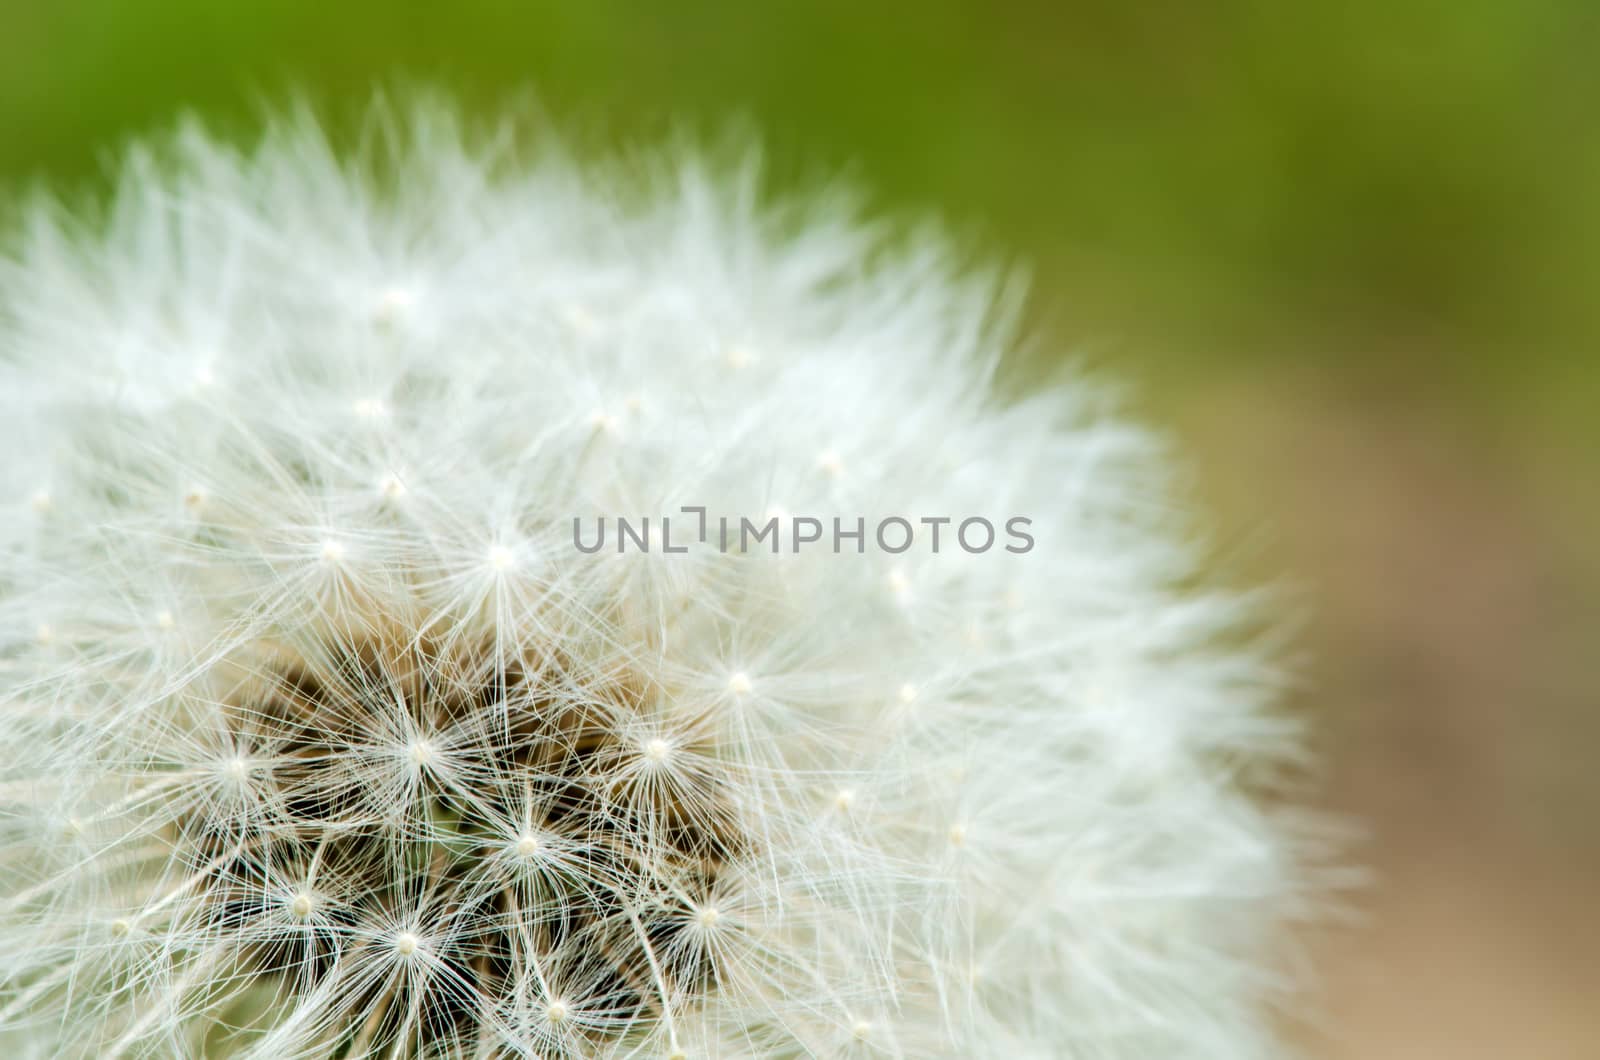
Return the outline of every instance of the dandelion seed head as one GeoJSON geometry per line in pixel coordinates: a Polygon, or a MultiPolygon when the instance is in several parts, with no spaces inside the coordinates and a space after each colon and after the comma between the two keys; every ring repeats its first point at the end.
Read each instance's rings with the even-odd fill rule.
{"type": "Polygon", "coordinates": [[[0,700],[12,721],[0,752],[6,857],[0,861],[0,1054],[115,1059],[204,1051],[223,1060],[699,1057],[1266,1057],[1279,1055],[1267,1003],[1284,982],[1276,929],[1310,910],[1321,833],[1253,798],[1298,757],[1298,737],[1272,713],[1272,659],[1238,635],[1257,619],[1234,595],[1202,588],[1185,530],[1151,496],[1163,450],[1079,380],[1013,403],[992,382],[993,366],[1019,345],[1011,289],[962,270],[938,240],[902,247],[829,196],[772,204],[754,167],[726,169],[680,149],[647,166],[595,163],[467,129],[444,103],[421,101],[409,112],[379,109],[360,157],[334,150],[308,117],[276,121],[257,147],[235,150],[192,127],[132,159],[103,225],[40,210],[5,246],[0,316],[0,477],[13,491],[0,536],[0,700]],[[1028,516],[1038,545],[1029,553],[932,551],[922,528],[903,557],[791,548],[789,515],[1028,516]],[[574,516],[636,517],[650,513],[651,563],[566,547],[574,516]],[[718,516],[781,524],[782,555],[717,547],[718,516]],[[678,505],[704,505],[706,541],[678,505]]]}

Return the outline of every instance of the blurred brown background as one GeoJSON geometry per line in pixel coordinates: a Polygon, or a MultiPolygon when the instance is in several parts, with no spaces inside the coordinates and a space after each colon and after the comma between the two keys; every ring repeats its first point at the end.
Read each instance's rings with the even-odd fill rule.
{"type": "MultiPolygon", "coordinates": [[[[978,250],[1033,266],[1040,345],[1132,383],[1141,413],[1171,428],[1207,505],[1225,578],[1283,581],[1308,618],[1301,710],[1314,713],[1328,766],[1327,803],[1366,822],[1375,884],[1357,899],[1363,921],[1315,943],[1326,991],[1309,1050],[1319,1058],[1600,1057],[1600,666],[1600,61],[1600,8],[1590,0],[1358,0],[1322,5],[1246,0],[1187,2],[672,4],[383,3],[0,1],[0,176],[13,191],[33,180],[95,185],[111,148],[191,107],[226,129],[248,130],[256,102],[295,86],[324,101],[356,98],[398,75],[446,84],[476,107],[530,84],[559,122],[602,144],[652,136],[682,120],[709,128],[745,119],[769,144],[775,182],[843,169],[892,214],[941,214],[978,250]]],[[[1020,386],[1051,368],[1044,355],[1016,371],[1020,386]]]]}

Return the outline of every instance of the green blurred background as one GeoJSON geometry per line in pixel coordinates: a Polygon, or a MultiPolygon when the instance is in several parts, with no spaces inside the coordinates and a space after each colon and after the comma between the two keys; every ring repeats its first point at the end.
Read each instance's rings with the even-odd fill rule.
{"type": "Polygon", "coordinates": [[[681,4],[463,2],[0,2],[0,178],[10,193],[33,181],[95,186],[118,145],[188,109],[245,136],[262,102],[295,87],[322,101],[358,101],[397,77],[443,84],[480,109],[529,86],[556,120],[595,145],[652,138],[682,121],[713,130],[737,119],[760,131],[777,176],[845,172],[894,215],[941,215],[975,247],[1033,270],[1040,353],[1014,370],[1020,385],[1050,372],[1052,350],[1131,383],[1140,412],[1169,427],[1191,466],[1196,501],[1210,506],[1219,565],[1231,579],[1287,578],[1307,617],[1301,709],[1315,714],[1328,763],[1327,803],[1367,821],[1376,885],[1359,899],[1364,922],[1313,941],[1326,988],[1310,1051],[1324,1058],[1586,1058],[1600,1055],[1600,769],[1600,261],[1600,5],[1590,0],[1348,0],[1335,4],[1232,0],[1178,2],[681,4]]]}

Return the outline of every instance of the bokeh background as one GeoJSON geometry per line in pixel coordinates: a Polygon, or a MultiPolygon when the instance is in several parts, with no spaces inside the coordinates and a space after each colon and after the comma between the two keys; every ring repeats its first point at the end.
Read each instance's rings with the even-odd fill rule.
{"type": "Polygon", "coordinates": [[[1153,0],[1141,3],[778,2],[759,4],[489,2],[0,0],[0,181],[8,197],[35,181],[94,188],[118,145],[188,108],[243,137],[267,100],[293,87],[323,101],[358,101],[397,77],[443,84],[480,109],[530,85],[555,120],[595,146],[649,139],[681,123],[711,131],[741,121],[765,139],[776,186],[800,174],[845,173],[895,216],[942,216],[972,249],[1032,268],[1038,352],[1013,366],[1013,383],[1026,387],[1068,356],[1130,384],[1130,403],[1169,431],[1190,468],[1193,499],[1206,510],[1222,577],[1279,582],[1305,620],[1300,710],[1313,717],[1327,764],[1324,803],[1365,823],[1373,885],[1354,898],[1361,920],[1311,940],[1324,983],[1320,1019],[1300,1031],[1315,1058],[1589,1058],[1600,1056],[1600,248],[1600,5],[1590,0],[1153,0]]]}

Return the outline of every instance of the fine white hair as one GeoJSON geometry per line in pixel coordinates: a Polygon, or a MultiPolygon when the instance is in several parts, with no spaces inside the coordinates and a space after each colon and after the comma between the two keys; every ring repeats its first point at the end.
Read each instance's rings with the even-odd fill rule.
{"type": "Polygon", "coordinates": [[[710,163],[686,148],[597,165],[503,129],[470,133],[437,101],[375,110],[363,146],[344,154],[302,113],[240,151],[193,127],[129,154],[108,207],[92,216],[39,201],[27,207],[0,263],[0,1051],[13,1056],[540,1057],[1262,1058],[1281,1056],[1271,1009],[1289,988],[1279,930],[1310,907],[1315,830],[1274,803],[1302,742],[1273,706],[1281,674],[1244,598],[1204,588],[1160,446],[1083,380],[1008,401],[992,375],[1017,342],[1018,292],[1001,275],[960,268],[936,236],[885,233],[835,193],[771,202],[753,165],[710,163]],[[722,519],[778,522],[781,548],[718,546],[722,519]],[[999,530],[993,548],[972,550],[956,531],[976,516],[999,530]],[[887,548],[874,532],[896,518],[916,529],[911,549],[887,548]],[[648,551],[615,532],[649,518],[648,551]],[[797,517],[817,518],[822,539],[798,544],[797,517]]]}

